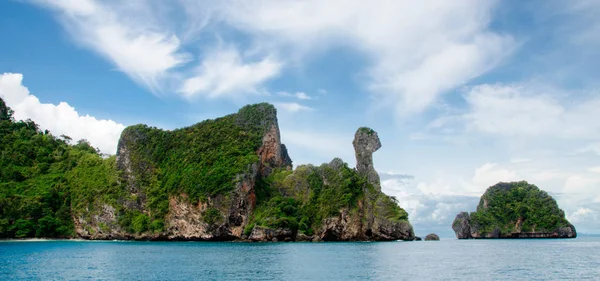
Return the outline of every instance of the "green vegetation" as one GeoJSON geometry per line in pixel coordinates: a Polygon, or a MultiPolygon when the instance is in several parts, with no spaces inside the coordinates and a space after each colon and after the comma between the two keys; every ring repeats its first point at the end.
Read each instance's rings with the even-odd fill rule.
{"type": "MultiPolygon", "coordinates": [[[[74,235],[73,216],[89,222],[102,213],[103,208],[113,208],[121,229],[130,233],[161,232],[165,226],[164,220],[169,208],[169,195],[187,194],[191,201],[203,200],[210,196],[227,193],[233,190],[237,175],[247,172],[251,165],[259,160],[256,151],[261,144],[262,136],[276,118],[275,108],[267,103],[243,107],[238,113],[214,120],[208,120],[189,127],[172,131],[166,131],[142,125],[128,127],[124,132],[121,141],[128,151],[132,168],[131,182],[122,179],[115,156],[104,157],[84,139],[71,146],[69,136],[54,137],[48,131],[42,132],[33,121],[14,121],[12,110],[0,99],[0,225],[0,237],[70,237],[74,235]]],[[[218,210],[210,208],[203,214],[206,223],[218,223],[224,218],[218,210]]],[[[100,231],[107,231],[117,226],[99,222],[98,227],[100,231]]],[[[95,233],[94,229],[87,225],[88,232],[95,233]]]]}
{"type": "MultiPolygon", "coordinates": [[[[128,234],[157,234],[165,231],[165,219],[169,211],[169,197],[178,196],[196,204],[200,201],[209,205],[200,216],[206,224],[222,224],[227,218],[228,199],[243,173],[247,175],[259,160],[257,152],[261,145],[264,134],[276,120],[275,108],[268,104],[247,105],[237,113],[213,120],[207,120],[190,127],[168,131],[142,125],[131,126],[125,129],[119,143],[120,157],[102,155],[84,139],[72,145],[68,136],[54,137],[47,131],[42,131],[33,121],[15,121],[11,111],[0,98],[0,238],[43,237],[74,237],[76,222],[91,235],[119,231],[128,234]]],[[[366,205],[380,215],[392,221],[407,221],[407,213],[399,207],[395,198],[376,192],[366,179],[339,159],[335,159],[330,163],[317,167],[310,165],[298,167],[295,171],[274,169],[268,178],[259,179],[255,187],[256,207],[242,233],[249,235],[254,227],[284,228],[310,235],[318,231],[324,219],[339,215],[341,209],[356,214],[366,205]]],[[[374,134],[373,130],[365,128],[367,134],[374,134]]]]}
{"type": "Polygon", "coordinates": [[[72,212],[82,213],[95,203],[97,198],[115,202],[111,194],[118,194],[117,176],[114,157],[104,158],[84,139],[70,146],[68,136],[54,137],[47,131],[42,132],[34,121],[14,121],[11,111],[0,98],[0,168],[0,238],[45,237],[71,237],[74,233],[72,212]]]}
{"type": "MultiPolygon", "coordinates": [[[[339,215],[340,210],[346,209],[352,212],[358,211],[359,202],[364,202],[366,190],[373,189],[364,177],[360,176],[357,172],[339,159],[335,159],[331,164],[324,164],[318,167],[310,165],[297,167],[295,171],[277,171],[257,186],[257,205],[251,225],[255,225],[270,228],[286,228],[306,234],[311,236],[322,224],[323,219],[339,215]]],[[[397,221],[407,220],[408,216],[406,212],[398,206],[396,201],[386,195],[380,194],[379,202],[386,218],[397,221]]],[[[251,228],[244,231],[250,232],[251,228]]]]}
{"type": "Polygon", "coordinates": [[[528,183],[524,181],[519,182],[503,183],[499,183],[489,188],[482,197],[476,211],[470,214],[472,224],[484,235],[490,233],[495,229],[499,229],[501,233],[510,233],[517,232],[518,222],[521,222],[520,229],[523,232],[550,232],[560,227],[565,227],[569,225],[564,213],[558,206],[555,200],[544,191],[540,190],[537,186],[528,183]]]}
{"type": "Polygon", "coordinates": [[[372,129],[367,127],[361,127],[360,126],[359,131],[365,133],[370,136],[374,134],[376,132],[372,129]]]}
{"type": "Polygon", "coordinates": [[[203,219],[205,223],[210,224],[214,224],[221,221],[223,217],[220,211],[215,208],[211,208],[213,207],[209,208],[203,213],[203,219]]]}
{"type": "Polygon", "coordinates": [[[207,120],[190,127],[171,131],[167,131],[142,125],[131,126],[124,131],[122,140],[129,150],[132,166],[132,171],[135,184],[141,192],[147,194],[148,206],[151,212],[161,218],[168,210],[168,195],[186,193],[192,202],[219,194],[224,194],[233,190],[237,175],[247,172],[251,164],[259,161],[256,151],[261,145],[264,124],[257,121],[265,111],[271,110],[274,117],[275,109],[271,105],[259,104],[242,108],[238,114],[234,114],[213,120],[207,120]]]}

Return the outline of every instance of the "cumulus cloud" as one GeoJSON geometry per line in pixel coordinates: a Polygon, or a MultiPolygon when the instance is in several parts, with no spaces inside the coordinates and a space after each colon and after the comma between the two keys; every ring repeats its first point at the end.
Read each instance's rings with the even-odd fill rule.
{"type": "Polygon", "coordinates": [[[295,163],[300,164],[306,164],[310,163],[314,164],[323,163],[327,163],[336,157],[340,157],[352,167],[354,164],[354,156],[352,144],[352,135],[344,135],[329,131],[322,131],[310,129],[293,128],[281,126],[281,131],[282,143],[285,143],[289,150],[295,152],[292,156],[295,163]]]}
{"type": "Polygon", "coordinates": [[[468,122],[468,128],[486,133],[510,136],[516,135],[527,136],[547,136],[571,139],[577,138],[582,139],[597,139],[600,135],[600,123],[592,121],[600,119],[600,98],[595,97],[581,98],[575,98],[568,102],[560,99],[559,95],[547,93],[544,89],[527,85],[484,84],[473,87],[466,93],[465,98],[470,107],[470,111],[464,116],[468,122]]]}
{"type": "Polygon", "coordinates": [[[600,166],[596,166],[588,168],[588,172],[589,171],[593,173],[599,173],[600,175],[600,166]]]}
{"type": "Polygon", "coordinates": [[[575,151],[576,154],[581,154],[590,153],[594,155],[600,156],[600,142],[596,142],[583,146],[585,147],[580,148],[575,151]]]}
{"type": "Polygon", "coordinates": [[[230,47],[225,48],[220,48],[206,55],[206,59],[202,63],[200,67],[196,70],[197,75],[186,79],[180,91],[188,98],[198,95],[204,95],[210,98],[214,98],[228,95],[235,97],[243,94],[252,93],[260,93],[256,87],[267,80],[272,78],[278,74],[282,65],[280,62],[270,57],[267,57],[255,62],[245,62],[237,49],[230,47]]]}
{"type": "Polygon", "coordinates": [[[282,92],[278,92],[277,95],[285,97],[292,97],[301,100],[309,100],[313,99],[312,97],[308,95],[304,92],[298,92],[292,93],[284,91],[280,91],[282,92]]]}
{"type": "MultiPolygon", "coordinates": [[[[88,115],[81,115],[71,106],[68,103],[62,102],[57,105],[45,103],[41,103],[37,97],[31,94],[27,88],[22,84],[23,77],[22,74],[12,73],[5,73],[0,76],[0,95],[13,110],[15,119],[20,120],[30,119],[37,123],[43,130],[47,129],[56,136],[61,135],[69,135],[73,140],[86,139],[95,147],[98,147],[103,153],[116,154],[117,143],[121,133],[125,126],[112,120],[98,119],[88,115]]],[[[82,10],[86,7],[82,5],[82,10]]]]}
{"type": "Polygon", "coordinates": [[[451,228],[451,224],[456,214],[462,211],[472,211],[479,201],[479,196],[467,196],[444,193],[430,193],[422,190],[415,181],[408,180],[404,180],[392,179],[382,180],[382,191],[397,198],[400,206],[408,212],[410,221],[414,228],[417,235],[424,235],[431,232],[435,232],[443,237],[453,237],[454,235],[451,228]]]}
{"type": "Polygon", "coordinates": [[[593,221],[597,222],[599,218],[598,213],[597,211],[589,208],[583,207],[581,207],[575,211],[567,214],[567,218],[573,223],[583,223],[591,221],[593,221]]]}
{"type": "MultiPolygon", "coordinates": [[[[266,82],[280,73],[284,64],[301,66],[309,62],[313,54],[327,52],[339,47],[351,49],[368,62],[359,74],[367,78],[363,86],[382,98],[382,104],[389,105],[395,104],[399,112],[419,112],[436,100],[439,95],[489,71],[511,53],[516,44],[510,36],[494,32],[488,27],[496,0],[468,0],[423,2],[378,0],[367,2],[361,0],[307,1],[284,0],[280,1],[257,0],[243,1],[228,0],[215,2],[179,0],[168,7],[161,1],[150,0],[121,2],[88,0],[76,1],[31,0],[56,11],[62,23],[76,41],[102,55],[135,80],[153,89],[166,85],[177,85],[182,78],[184,86],[177,90],[185,96],[230,97],[241,92],[252,93],[266,82]],[[229,49],[212,52],[208,47],[216,42],[234,43],[229,35],[233,31],[243,43],[243,53],[229,49]],[[188,72],[192,56],[203,58],[195,72],[188,72]],[[199,56],[188,53],[199,47],[199,56]]],[[[296,95],[300,99],[306,99],[308,95],[296,95]]]]}
{"type": "Polygon", "coordinates": [[[169,71],[185,63],[190,60],[190,55],[182,51],[179,38],[172,32],[151,21],[148,17],[141,18],[131,15],[131,9],[135,10],[135,14],[142,14],[141,6],[125,5],[108,5],[108,2],[101,2],[93,0],[63,1],[37,0],[33,2],[50,8],[57,12],[61,22],[76,42],[96,52],[110,61],[121,71],[125,73],[134,80],[154,91],[160,90],[163,80],[168,78],[169,71]]]}
{"type": "Polygon", "coordinates": [[[302,111],[310,111],[314,110],[313,108],[296,103],[291,102],[293,103],[274,103],[274,104],[278,110],[290,113],[294,113],[302,111]]]}
{"type": "Polygon", "coordinates": [[[316,1],[274,1],[255,0],[243,2],[231,2],[223,12],[223,18],[235,27],[254,35],[259,43],[273,42],[263,47],[277,51],[292,49],[294,54],[302,54],[340,46],[349,46],[363,53],[372,62],[365,72],[370,79],[366,85],[377,94],[382,94],[385,100],[397,102],[400,111],[420,111],[432,103],[440,94],[484,73],[496,65],[511,52],[515,45],[511,37],[492,32],[488,27],[495,1],[441,1],[429,2],[399,1],[316,1]]]}

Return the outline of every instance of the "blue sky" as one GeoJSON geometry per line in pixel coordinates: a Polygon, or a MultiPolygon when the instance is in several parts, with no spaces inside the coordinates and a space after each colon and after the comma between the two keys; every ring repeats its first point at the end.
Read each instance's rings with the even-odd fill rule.
{"type": "Polygon", "coordinates": [[[434,231],[444,236],[452,236],[450,225],[457,211],[473,211],[484,189],[498,181],[527,180],[552,194],[580,232],[600,233],[600,122],[600,18],[600,2],[591,0],[557,1],[484,1],[468,0],[446,1],[291,1],[250,0],[246,1],[138,0],[124,2],[113,0],[32,0],[0,2],[0,94],[22,119],[30,118],[54,133],[87,139],[106,153],[114,153],[119,134],[125,126],[140,123],[171,129],[234,112],[244,104],[267,101],[277,106],[282,136],[295,164],[320,163],[339,157],[354,166],[352,136],[358,126],[369,126],[377,130],[384,146],[373,156],[386,193],[396,196],[408,212],[418,236],[434,231]]]}

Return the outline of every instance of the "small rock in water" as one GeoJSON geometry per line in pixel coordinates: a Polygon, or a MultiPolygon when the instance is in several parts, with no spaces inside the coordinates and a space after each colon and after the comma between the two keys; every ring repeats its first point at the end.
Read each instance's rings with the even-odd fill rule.
{"type": "Polygon", "coordinates": [[[437,234],[433,233],[430,234],[429,234],[425,237],[425,241],[439,241],[439,236],[437,234]]]}

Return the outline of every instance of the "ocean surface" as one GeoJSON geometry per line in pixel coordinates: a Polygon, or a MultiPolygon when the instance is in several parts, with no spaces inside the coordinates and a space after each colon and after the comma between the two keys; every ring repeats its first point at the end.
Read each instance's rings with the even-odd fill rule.
{"type": "Polygon", "coordinates": [[[450,279],[465,280],[600,280],[600,238],[585,237],[576,239],[556,240],[552,239],[530,240],[461,240],[449,239],[438,241],[392,242],[322,243],[250,243],[228,242],[138,242],[98,241],[0,241],[0,280],[446,280],[450,279]]]}

